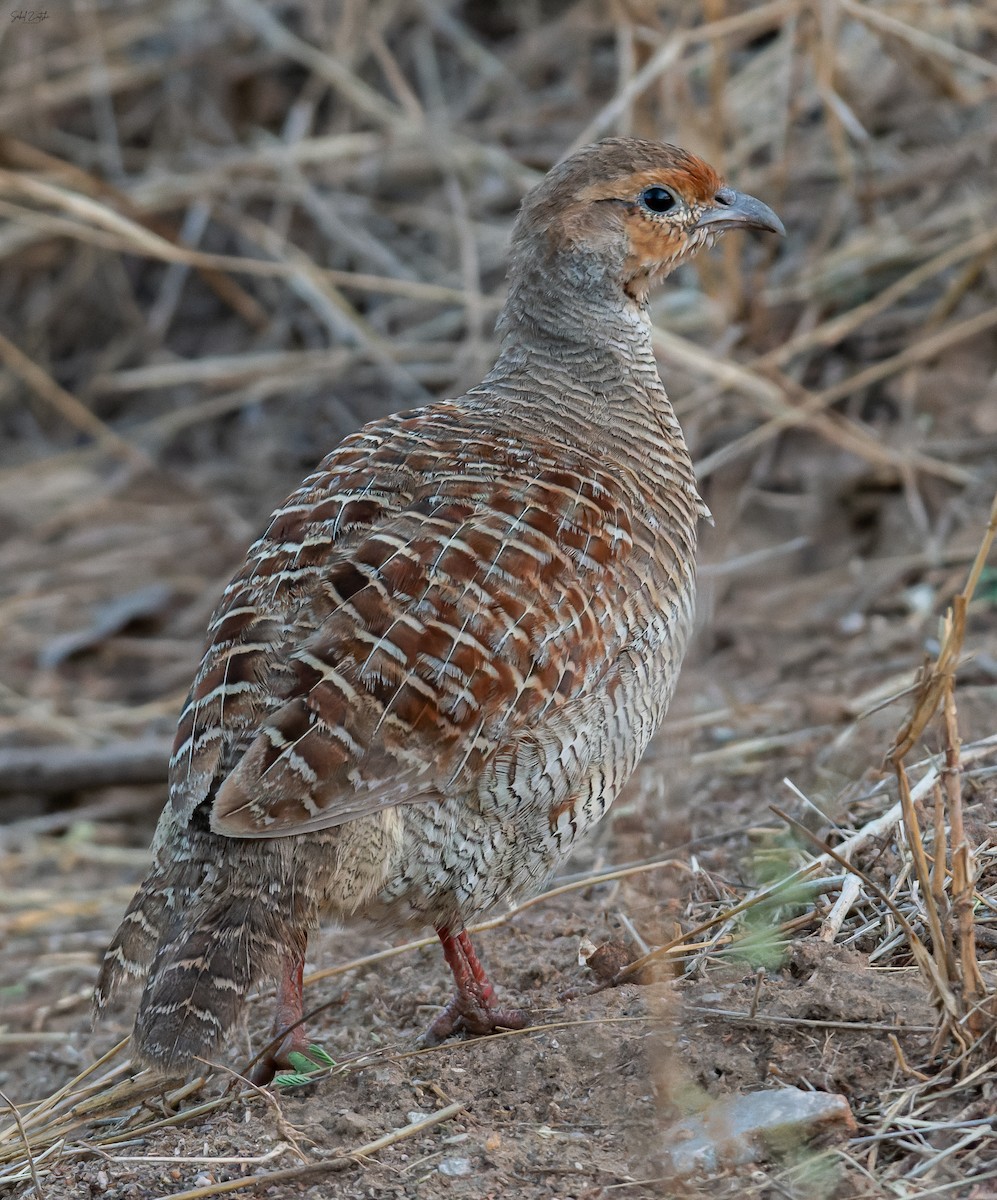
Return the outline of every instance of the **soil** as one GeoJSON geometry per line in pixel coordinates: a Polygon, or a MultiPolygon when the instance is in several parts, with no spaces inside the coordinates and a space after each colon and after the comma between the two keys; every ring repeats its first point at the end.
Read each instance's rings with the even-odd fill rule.
{"type": "MultiPolygon", "coordinates": [[[[881,1028],[898,1024],[923,1028],[902,1037],[905,1053],[916,1062],[928,1057],[935,1012],[917,971],[871,971],[862,954],[812,945],[778,969],[759,973],[743,962],[702,978],[589,992],[593,982],[577,964],[579,941],[623,935],[616,913],[626,911],[639,926],[679,897],[664,900],[661,887],[605,884],[540,905],[478,940],[505,997],[529,1009],[538,1028],[527,1033],[456,1042],[420,1052],[416,1041],[449,986],[435,947],[316,985],[307,998],[329,1006],[308,1026],[315,1039],[342,1067],[342,1073],[290,1092],[236,1101],[225,1113],[81,1160],[70,1159],[45,1181],[45,1196],[155,1197],[297,1163],[295,1145],[308,1159],[369,1143],[446,1104],[461,1102],[467,1109],[443,1125],[311,1184],[289,1185],[263,1194],[323,1196],[608,1196],[610,1187],[626,1185],[625,1196],[670,1194],[655,1154],[667,1138],[667,1118],[698,1110],[706,1098],[784,1083],[844,1094],[859,1115],[897,1078],[897,1058],[881,1028]],[[565,988],[582,992],[574,1000],[558,1000],[565,988]],[[258,1161],[282,1145],[288,1148],[262,1165],[258,1161]],[[218,1157],[240,1160],[216,1165],[203,1160],[218,1157]],[[710,1008],[740,1016],[710,1015],[710,1008]]],[[[48,935],[43,949],[29,935],[20,937],[13,962],[21,982],[3,981],[24,998],[6,1012],[7,1026],[68,1035],[20,1049],[4,1065],[2,1089],[19,1100],[46,1094],[127,1033],[127,1009],[90,1034],[85,1013],[101,936],[85,933],[86,919],[75,919],[75,934],[48,935]],[[32,958],[49,963],[48,973],[33,970],[32,958]]],[[[381,949],[382,944],[358,933],[327,932],[316,947],[315,962],[325,965],[381,949]]],[[[47,890],[61,877],[68,907],[87,885],[77,866],[52,861],[43,878],[47,890]]],[[[823,1196],[867,1194],[838,1170],[819,1192],[823,1196]]],[[[727,1181],[714,1177],[707,1195],[738,1195],[745,1182],[743,1169],[727,1181]]],[[[250,1021],[257,1045],[266,1032],[266,1003],[254,1004],[250,1021]]]]}

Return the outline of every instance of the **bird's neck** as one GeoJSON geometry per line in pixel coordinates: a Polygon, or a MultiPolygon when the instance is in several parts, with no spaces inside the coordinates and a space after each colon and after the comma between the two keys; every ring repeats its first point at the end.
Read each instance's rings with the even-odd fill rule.
{"type": "Polygon", "coordinates": [[[534,265],[521,262],[496,327],[501,338],[499,355],[488,381],[521,377],[536,382],[539,403],[557,408],[582,406],[591,423],[613,425],[642,409],[658,410],[674,420],[657,368],[652,347],[651,328],[645,305],[627,296],[618,280],[588,261],[569,262],[552,271],[550,262],[539,261],[534,265]]]}
{"type": "MultiPolygon", "coordinates": [[[[660,386],[652,350],[650,325],[645,306],[627,295],[618,281],[594,264],[569,262],[552,271],[550,263],[541,260],[533,264],[520,264],[496,326],[501,339],[497,368],[516,365],[530,358],[543,362],[558,375],[566,371],[575,379],[596,381],[604,375],[629,378],[649,376],[660,386]]],[[[611,401],[618,393],[606,396],[611,401]]]]}
{"type": "Polygon", "coordinates": [[[499,358],[477,392],[494,418],[585,446],[656,483],[657,488],[678,488],[688,494],[692,510],[706,513],[696,490],[691,460],[679,425],[660,378],[653,353],[650,322],[644,306],[604,279],[574,280],[574,287],[551,287],[549,272],[541,279],[520,276],[511,289],[498,326],[502,338],[499,358]]]}

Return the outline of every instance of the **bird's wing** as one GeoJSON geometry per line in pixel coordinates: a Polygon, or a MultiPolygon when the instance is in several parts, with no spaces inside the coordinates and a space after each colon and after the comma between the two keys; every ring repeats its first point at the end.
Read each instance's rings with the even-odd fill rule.
{"type": "Polygon", "coordinates": [[[615,663],[627,634],[618,603],[633,542],[628,511],[613,480],[585,453],[551,445],[544,453],[491,433],[487,455],[477,434],[441,405],[376,424],[344,443],[282,508],[229,589],[213,622],[210,644],[180,725],[174,762],[175,802],[188,813],[211,798],[211,828],[234,837],[274,836],[333,826],[366,813],[448,791],[475,773],[516,730],[535,728],[547,712],[583,695],[615,663]]]}

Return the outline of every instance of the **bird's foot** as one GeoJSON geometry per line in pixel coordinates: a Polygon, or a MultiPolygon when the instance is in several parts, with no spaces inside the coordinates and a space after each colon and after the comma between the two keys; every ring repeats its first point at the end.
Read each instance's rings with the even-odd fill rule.
{"type": "Polygon", "coordinates": [[[530,1023],[528,1014],[519,1009],[495,1007],[474,996],[456,993],[440,1014],[434,1020],[422,1036],[421,1043],[428,1047],[438,1045],[452,1036],[459,1034],[469,1034],[473,1036],[483,1036],[506,1030],[515,1030],[527,1028],[530,1023]]]}
{"type": "Polygon", "coordinates": [[[309,1041],[303,1023],[302,979],[304,959],[302,953],[288,957],[278,984],[277,1006],[272,1039],[249,1073],[248,1080],[259,1087],[273,1082],[282,1087],[298,1087],[336,1063],[322,1047],[309,1041]]]}
{"type": "Polygon", "coordinates": [[[311,1047],[303,1026],[299,1025],[286,1031],[283,1037],[279,1035],[287,1028],[284,1022],[275,1025],[273,1040],[258,1059],[247,1077],[251,1083],[264,1087],[272,1082],[283,1072],[298,1073],[301,1060],[311,1062],[310,1053],[311,1047]]]}
{"type": "Polygon", "coordinates": [[[501,1007],[496,1003],[495,991],[476,955],[465,930],[454,936],[447,929],[437,929],[446,959],[454,976],[456,990],[452,999],[424,1033],[422,1043],[427,1046],[436,1046],[455,1034],[487,1035],[503,1030],[516,1030],[526,1028],[530,1023],[528,1015],[521,1010],[501,1007]]]}
{"type": "Polygon", "coordinates": [[[272,1083],[279,1087],[288,1088],[301,1086],[337,1063],[320,1044],[308,1042],[301,1026],[297,1026],[278,1045],[272,1045],[256,1063],[248,1077],[250,1082],[258,1086],[265,1086],[272,1083]]]}

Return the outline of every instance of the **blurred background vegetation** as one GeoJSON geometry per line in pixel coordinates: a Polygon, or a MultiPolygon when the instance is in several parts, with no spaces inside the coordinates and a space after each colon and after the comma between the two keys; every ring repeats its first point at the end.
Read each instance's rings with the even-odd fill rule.
{"type": "MultiPolygon", "coordinates": [[[[886,559],[852,591],[785,594],[785,605],[820,602],[856,633],[874,601],[930,612],[953,583],[943,568],[976,537],[996,475],[997,22],[990,4],[839,0],[706,3],[376,0],[80,3],[9,13],[0,41],[0,464],[1,742],[104,742],[118,734],[169,730],[214,596],[267,512],[324,452],[369,417],[461,391],[478,380],[491,359],[509,228],[522,193],[574,145],[628,131],[686,145],[781,212],[790,234],[784,244],[735,236],[672,279],[653,304],[662,374],[683,420],[718,527],[706,550],[712,560],[738,560],[741,589],[886,559]]],[[[732,572],[720,570],[703,611],[724,602],[732,572]]]]}

